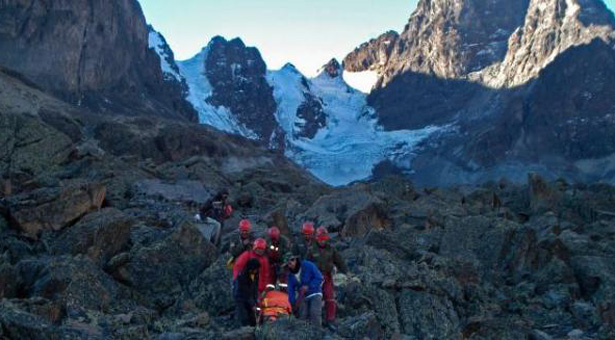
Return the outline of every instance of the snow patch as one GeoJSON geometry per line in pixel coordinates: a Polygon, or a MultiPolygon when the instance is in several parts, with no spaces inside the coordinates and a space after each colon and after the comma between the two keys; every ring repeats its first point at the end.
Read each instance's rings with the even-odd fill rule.
{"type": "Polygon", "coordinates": [[[150,28],[148,39],[150,49],[154,49],[160,58],[161,68],[165,76],[169,76],[175,78],[179,82],[183,81],[181,75],[173,68],[169,62],[169,59],[173,60],[165,49],[165,45],[168,49],[168,46],[160,33],[150,28]]]}
{"type": "Polygon", "coordinates": [[[205,61],[209,52],[209,45],[191,59],[178,62],[180,72],[184,77],[188,86],[188,95],[186,99],[190,102],[198,113],[200,123],[210,125],[223,131],[239,134],[252,139],[258,139],[258,135],[254,132],[238,122],[236,118],[230,110],[223,106],[216,107],[208,103],[207,100],[212,94],[213,89],[206,75],[205,65],[205,61]]]}
{"type": "Polygon", "coordinates": [[[364,71],[362,72],[344,72],[343,77],[347,84],[356,89],[364,93],[370,93],[374,87],[378,80],[379,76],[378,71],[364,71]]]}
{"type": "Polygon", "coordinates": [[[318,131],[313,138],[295,138],[293,132],[301,123],[296,115],[297,109],[305,99],[304,92],[308,89],[302,84],[303,76],[290,66],[277,71],[272,71],[268,75],[269,84],[274,88],[274,97],[278,103],[277,120],[287,136],[286,156],[298,163],[324,182],[337,186],[368,178],[372,175],[372,168],[382,161],[389,159],[395,161],[402,158],[406,161],[418,143],[440,128],[430,127],[419,130],[384,131],[376,122],[374,110],[366,104],[366,94],[354,89],[344,82],[344,77],[331,78],[326,72],[308,81],[310,92],[322,100],[328,124],[318,131]]]}

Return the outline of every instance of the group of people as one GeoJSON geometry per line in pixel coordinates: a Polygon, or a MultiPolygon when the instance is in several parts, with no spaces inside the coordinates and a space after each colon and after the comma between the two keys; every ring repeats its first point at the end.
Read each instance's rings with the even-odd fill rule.
{"type": "MultiPolygon", "coordinates": [[[[322,317],[323,303],[325,312],[325,326],[334,331],[337,307],[333,277],[335,270],[346,274],[348,269],[340,254],[330,242],[331,238],[327,229],[323,225],[316,229],[312,222],[303,223],[300,236],[293,242],[283,235],[278,227],[271,226],[264,237],[255,237],[249,220],[244,219],[239,222],[237,234],[231,242],[228,250],[230,257],[227,264],[233,271],[232,289],[236,304],[235,319],[241,326],[254,325],[258,322],[256,310],[261,310],[260,315],[274,320],[280,315],[294,315],[319,326],[323,326],[322,317]]],[[[197,217],[209,226],[209,238],[216,246],[220,246],[222,223],[233,214],[233,209],[227,202],[229,194],[227,190],[222,190],[205,204],[197,217]]]]}
{"type": "Polygon", "coordinates": [[[335,269],[346,274],[348,269],[340,254],[330,243],[330,236],[326,228],[322,226],[315,230],[313,223],[307,222],[303,224],[301,232],[302,236],[292,245],[288,238],[282,235],[278,227],[273,226],[269,228],[265,237],[255,238],[251,230],[251,224],[247,219],[239,222],[238,237],[231,243],[230,250],[233,273],[233,290],[236,303],[236,319],[240,325],[255,325],[258,321],[254,310],[259,307],[263,310],[270,308],[281,314],[295,315],[321,327],[323,303],[325,311],[325,326],[334,331],[337,307],[333,279],[335,269]],[[279,291],[283,291],[287,301],[281,301],[279,291]]]}

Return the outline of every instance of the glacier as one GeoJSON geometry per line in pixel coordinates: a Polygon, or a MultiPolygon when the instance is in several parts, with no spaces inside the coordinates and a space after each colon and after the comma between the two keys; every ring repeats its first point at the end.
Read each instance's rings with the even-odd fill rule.
{"type": "MultiPolygon", "coordinates": [[[[335,186],[340,186],[371,177],[374,166],[385,160],[408,167],[414,151],[419,143],[432,134],[446,128],[432,126],[417,130],[384,131],[377,121],[374,109],[367,105],[367,94],[377,79],[377,74],[366,72],[358,74],[349,74],[341,70],[339,76],[332,77],[324,69],[316,77],[308,79],[290,63],[280,69],[267,71],[267,81],[272,88],[277,107],[275,118],[286,136],[285,155],[326,183],[335,186]],[[297,116],[297,109],[306,99],[306,92],[318,98],[322,104],[326,117],[326,125],[318,130],[313,138],[300,137],[298,132],[305,125],[305,120],[297,116]],[[359,88],[352,87],[346,82],[345,77],[359,88]]],[[[251,139],[258,139],[257,134],[239,123],[232,111],[223,106],[215,107],[206,100],[212,95],[213,88],[207,78],[205,63],[209,50],[209,44],[191,59],[176,62],[179,72],[175,72],[169,63],[162,44],[166,44],[160,34],[154,31],[150,36],[150,46],[161,56],[161,67],[164,72],[187,84],[188,90],[187,99],[198,112],[200,123],[209,125],[223,131],[241,135],[251,139]]]]}

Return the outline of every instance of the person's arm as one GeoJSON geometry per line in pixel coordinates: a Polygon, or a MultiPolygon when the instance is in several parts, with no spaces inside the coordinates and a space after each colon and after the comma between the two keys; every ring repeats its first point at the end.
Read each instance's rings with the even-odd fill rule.
{"type": "Polygon", "coordinates": [[[296,280],[294,276],[295,275],[291,273],[289,274],[288,285],[288,295],[290,304],[294,307],[295,306],[296,298],[295,296],[296,292],[296,280]]]}
{"type": "Polygon", "coordinates": [[[244,253],[236,259],[235,263],[233,267],[233,279],[236,279],[243,269],[247,263],[248,262],[248,258],[247,253],[244,253]]]}
{"type": "Polygon", "coordinates": [[[345,262],[342,257],[336,249],[334,249],[333,256],[333,261],[335,265],[340,272],[344,274],[348,274],[348,268],[345,262]]]}

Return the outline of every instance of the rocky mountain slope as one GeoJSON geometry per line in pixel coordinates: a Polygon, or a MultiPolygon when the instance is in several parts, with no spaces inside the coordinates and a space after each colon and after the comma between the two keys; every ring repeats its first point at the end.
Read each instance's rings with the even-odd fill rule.
{"type": "MultiPolygon", "coordinates": [[[[615,337],[615,236],[614,187],[602,184],[574,185],[562,180],[551,182],[531,173],[520,185],[504,180],[476,187],[416,188],[407,178],[394,176],[340,188],[327,186],[278,153],[262,147],[264,143],[164,115],[165,104],[147,96],[135,103],[114,102],[114,106],[84,105],[44,80],[13,68],[0,68],[0,206],[0,338],[5,339],[406,339],[611,339],[615,337]],[[339,332],[331,333],[296,320],[280,321],[257,329],[236,327],[232,319],[233,303],[225,254],[220,254],[192,218],[198,206],[221,188],[229,188],[235,212],[223,228],[223,244],[229,243],[241,218],[250,218],[258,235],[275,224],[289,237],[298,236],[300,225],[307,220],[330,227],[334,242],[348,262],[352,276],[338,275],[339,332]],[[126,114],[149,103],[155,110],[132,116],[126,114]]],[[[225,64],[223,60],[257,55],[243,50],[237,41],[215,54],[221,79],[205,73],[209,50],[190,62],[174,66],[172,53],[158,32],[145,30],[147,55],[158,54],[153,65],[163,81],[172,81],[193,100],[193,86],[212,94],[216,87],[243,89],[276,100],[274,116],[284,134],[286,150],[341,159],[347,168],[318,163],[342,177],[356,176],[357,162],[369,163],[384,156],[381,150],[391,148],[398,164],[416,148],[399,146],[425,137],[414,131],[382,131],[363,94],[345,85],[344,71],[336,60],[327,63],[318,77],[308,80],[290,65],[264,74],[256,61],[225,64]],[[227,77],[260,82],[261,88],[226,83],[227,77]],[[191,67],[204,83],[183,75],[191,67]]],[[[493,128],[480,136],[513,140],[496,128],[516,123],[529,137],[537,136],[540,120],[573,119],[580,108],[596,114],[570,127],[566,140],[578,141],[578,146],[563,151],[571,156],[609,153],[611,144],[595,149],[582,149],[592,137],[601,140],[610,136],[610,121],[600,114],[609,105],[612,46],[600,41],[568,49],[540,73],[533,84],[534,98],[509,102],[525,110],[520,123],[501,114],[501,124],[469,124],[456,129],[493,128]],[[547,93],[562,98],[571,91],[569,79],[588,79],[582,88],[591,90],[591,98],[581,90],[558,105],[552,116],[533,115],[549,113],[547,93]],[[604,73],[579,60],[602,63],[604,73]],[[572,128],[590,124],[594,133],[572,128]]],[[[437,129],[426,142],[425,148],[439,141],[477,150],[475,155],[494,156],[445,129],[437,129]]],[[[10,2],[36,13],[66,3],[10,2]]],[[[204,100],[197,107],[201,115],[211,109],[223,114],[226,109],[204,100]]],[[[420,165],[439,158],[426,152],[414,162],[420,165]]],[[[105,87],[91,96],[126,93],[105,87]]],[[[215,98],[232,104],[237,97],[229,95],[215,98]]],[[[255,122],[236,119],[248,129],[255,122]]],[[[125,4],[119,0],[105,2],[106,6],[125,4]]],[[[47,13],[70,16],[71,10],[47,13]]],[[[1,20],[15,19],[0,11],[1,20]]],[[[52,15],[45,25],[55,24],[52,15]]],[[[3,57],[14,52],[2,49],[3,57]]],[[[511,95],[525,92],[511,89],[511,95]]]]}
{"type": "Polygon", "coordinates": [[[196,112],[186,101],[181,85],[176,80],[163,77],[158,56],[148,45],[149,35],[144,16],[136,0],[63,2],[40,0],[11,0],[0,3],[0,63],[3,67],[21,74],[42,88],[73,103],[107,113],[146,114],[196,121],[196,112]]]}
{"type": "Polygon", "coordinates": [[[550,178],[564,177],[577,181],[615,181],[609,135],[613,134],[609,117],[613,114],[611,61],[614,57],[615,18],[599,0],[544,0],[504,1],[436,0],[420,2],[401,35],[391,31],[358,47],[343,60],[343,71],[336,60],[326,63],[318,77],[309,80],[290,64],[280,70],[268,71],[256,48],[246,47],[238,38],[230,41],[217,37],[193,59],[168,65],[182,84],[185,78],[187,98],[197,110],[202,123],[256,140],[266,147],[283,150],[286,155],[328,183],[338,185],[378,175],[383,170],[404,173],[420,184],[478,183],[504,176],[521,182],[530,168],[550,178]],[[369,72],[379,75],[369,96],[350,87],[345,80],[346,75],[359,76],[369,72]]]}
{"type": "Polygon", "coordinates": [[[415,129],[433,125],[450,127],[446,132],[430,136],[412,157],[413,179],[421,183],[441,184],[465,182],[473,183],[504,177],[522,181],[525,171],[532,169],[552,178],[563,177],[581,181],[614,181],[611,162],[610,137],[613,133],[610,117],[615,108],[610,89],[614,87],[610,64],[615,58],[615,20],[602,1],[552,0],[474,2],[474,1],[421,1],[405,29],[398,37],[390,33],[362,46],[347,56],[344,63],[349,70],[359,71],[369,69],[378,71],[381,77],[367,100],[376,112],[380,123],[388,130],[415,129]],[[387,49],[382,48],[382,40],[390,42],[387,49]]]}
{"type": "Polygon", "coordinates": [[[502,181],[477,188],[417,189],[401,176],[335,189],[324,185],[277,154],[260,148],[245,138],[227,135],[207,127],[155,118],[129,118],[96,114],[62,102],[12,76],[0,72],[0,134],[6,147],[0,155],[2,174],[0,212],[0,337],[11,339],[284,339],[302,337],[337,339],[361,338],[474,339],[608,339],[615,336],[615,269],[613,263],[615,245],[613,201],[615,189],[605,185],[569,185],[564,181],[548,182],[532,174],[524,186],[502,181]],[[195,208],[222,186],[230,188],[235,213],[224,228],[223,244],[229,242],[241,217],[253,220],[257,234],[274,223],[290,236],[297,235],[302,221],[311,220],[328,226],[353,275],[336,277],[339,288],[339,332],[326,332],[294,320],[278,322],[258,329],[236,327],[231,319],[233,304],[225,255],[208,242],[192,219],[195,208]]]}

